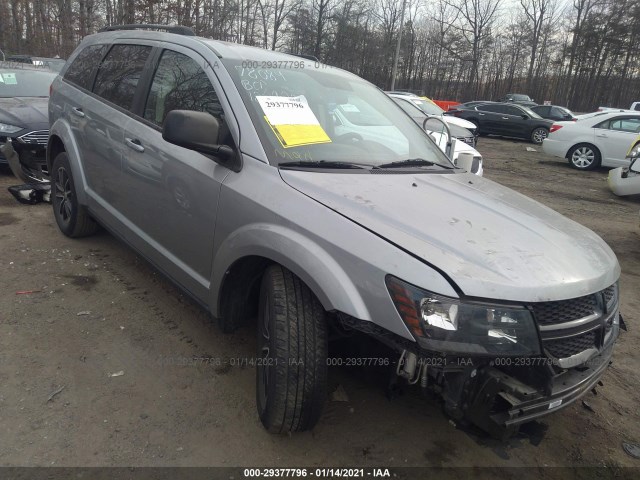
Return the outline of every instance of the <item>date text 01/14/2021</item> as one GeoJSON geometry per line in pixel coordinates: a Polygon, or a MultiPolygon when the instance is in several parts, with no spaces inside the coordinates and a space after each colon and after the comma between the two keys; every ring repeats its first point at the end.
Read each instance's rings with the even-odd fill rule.
{"type": "Polygon", "coordinates": [[[242,475],[246,478],[303,478],[312,477],[325,478],[391,478],[391,472],[386,468],[334,468],[328,467],[326,468],[245,468],[242,475]]]}

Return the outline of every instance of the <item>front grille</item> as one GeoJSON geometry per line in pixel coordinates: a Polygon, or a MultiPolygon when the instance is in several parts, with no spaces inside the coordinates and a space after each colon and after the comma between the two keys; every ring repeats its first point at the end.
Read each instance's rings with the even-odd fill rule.
{"type": "Polygon", "coordinates": [[[539,327],[542,343],[547,353],[561,361],[560,365],[562,368],[562,360],[592,348],[601,349],[605,338],[605,321],[611,322],[619,303],[617,285],[616,284],[593,294],[573,299],[538,303],[531,305],[532,312],[539,327]]]}
{"type": "Polygon", "coordinates": [[[469,137],[456,137],[456,139],[461,141],[471,146],[474,146],[475,144],[475,137],[471,136],[467,136],[469,137]]]}
{"type": "Polygon", "coordinates": [[[544,346],[551,355],[557,358],[567,358],[590,348],[594,348],[596,341],[596,332],[592,331],[577,336],[553,340],[548,340],[544,342],[544,346]]]}
{"type": "Polygon", "coordinates": [[[533,312],[539,325],[550,325],[568,322],[586,317],[593,314],[599,310],[596,294],[586,296],[577,298],[576,299],[538,303],[533,305],[533,312]]]}
{"type": "Polygon", "coordinates": [[[477,173],[479,169],[481,160],[481,157],[475,156],[474,155],[471,171],[473,174],[477,173]]]}
{"type": "Polygon", "coordinates": [[[49,132],[48,130],[42,130],[38,131],[33,131],[17,138],[24,143],[31,144],[46,145],[48,140],[49,132]]]}
{"type": "Polygon", "coordinates": [[[603,291],[603,292],[605,299],[605,303],[608,305],[611,300],[615,297],[616,293],[616,285],[612,285],[603,291]]]}

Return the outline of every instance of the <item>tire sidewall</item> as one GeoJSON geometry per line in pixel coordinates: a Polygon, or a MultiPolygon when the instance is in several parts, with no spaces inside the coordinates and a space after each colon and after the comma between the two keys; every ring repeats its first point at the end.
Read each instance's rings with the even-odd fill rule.
{"type": "Polygon", "coordinates": [[[268,269],[263,276],[260,290],[257,332],[258,336],[258,348],[257,357],[258,361],[256,379],[256,402],[260,418],[264,425],[274,424],[275,409],[274,398],[276,394],[277,387],[276,383],[278,378],[277,373],[277,359],[273,356],[276,351],[276,346],[275,311],[273,299],[274,292],[271,277],[273,270],[268,269]],[[268,307],[270,321],[268,326],[270,356],[266,361],[262,357],[261,347],[262,343],[262,327],[264,320],[264,313],[268,307]],[[267,369],[267,378],[268,384],[266,390],[266,403],[262,402],[260,397],[261,381],[264,369],[267,369]]]}
{"type": "Polygon", "coordinates": [[[53,161],[51,172],[51,201],[56,222],[60,230],[67,236],[72,236],[77,224],[79,207],[74,180],[68,156],[66,152],[60,152],[53,161]],[[70,202],[71,206],[71,212],[69,221],[65,223],[60,216],[58,209],[59,204],[56,197],[57,187],[58,172],[60,168],[64,169],[69,179],[71,194],[70,202]]]}

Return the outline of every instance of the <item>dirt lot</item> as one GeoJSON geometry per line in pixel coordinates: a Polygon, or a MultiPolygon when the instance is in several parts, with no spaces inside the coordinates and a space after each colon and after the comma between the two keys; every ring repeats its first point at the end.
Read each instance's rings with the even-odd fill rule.
{"type": "Polygon", "coordinates": [[[254,356],[253,328],[224,337],[206,315],[128,248],[105,232],[76,242],[58,232],[49,205],[24,206],[16,203],[5,188],[18,182],[6,171],[0,172],[0,231],[2,286],[0,298],[0,465],[79,466],[236,466],[240,465],[371,466],[609,466],[615,473],[622,466],[640,466],[640,461],[625,454],[621,442],[640,442],[640,352],[639,348],[640,270],[639,199],[618,199],[606,187],[606,170],[582,173],[571,170],[566,163],[525,150],[530,144],[507,140],[482,138],[478,147],[485,157],[485,176],[530,196],[598,232],[617,253],[622,269],[622,311],[630,331],[620,338],[612,365],[596,395],[587,394],[588,409],[579,402],[539,423],[545,437],[522,435],[503,444],[454,428],[436,404],[410,392],[390,402],[377,384],[346,368],[330,370],[331,389],[341,385],[348,395],[348,402],[328,401],[321,421],[313,432],[281,437],[265,433],[254,410],[254,369],[194,362],[184,365],[182,360],[205,356],[227,359],[254,356]],[[16,291],[37,292],[17,295],[16,291]]]}

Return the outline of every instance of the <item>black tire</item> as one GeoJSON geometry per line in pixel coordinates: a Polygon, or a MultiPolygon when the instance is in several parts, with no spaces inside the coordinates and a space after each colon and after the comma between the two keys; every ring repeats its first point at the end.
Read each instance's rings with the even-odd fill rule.
{"type": "Polygon", "coordinates": [[[599,166],[601,162],[601,154],[598,149],[598,148],[593,145],[585,143],[574,145],[568,152],[567,157],[570,165],[574,168],[580,170],[591,170],[599,166]]]}
{"type": "Polygon", "coordinates": [[[542,127],[538,127],[534,129],[533,130],[531,134],[530,139],[533,143],[538,145],[542,144],[544,139],[548,137],[549,131],[547,128],[542,127]]]}
{"type": "Polygon", "coordinates": [[[76,188],[67,154],[66,152],[62,152],[56,156],[53,162],[51,173],[51,201],[56,222],[62,233],[69,237],[76,238],[90,235],[96,232],[98,225],[89,215],[85,206],[79,204],[76,193],[76,188]]]}
{"type": "Polygon", "coordinates": [[[309,430],[314,427],[320,416],[327,393],[327,326],[324,309],[310,289],[295,275],[279,265],[271,265],[264,273],[261,284],[258,320],[258,363],[256,371],[256,399],[259,416],[265,428],[272,433],[283,433],[309,430]]]}

